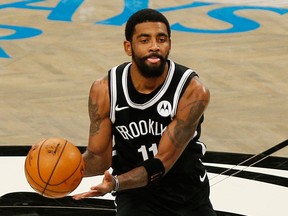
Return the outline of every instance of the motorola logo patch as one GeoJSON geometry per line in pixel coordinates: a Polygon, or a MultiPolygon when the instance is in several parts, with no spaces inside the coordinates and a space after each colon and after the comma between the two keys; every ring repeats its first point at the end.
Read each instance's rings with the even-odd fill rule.
{"type": "Polygon", "coordinates": [[[172,106],[171,106],[170,102],[169,102],[165,100],[166,101],[162,101],[158,104],[157,109],[158,112],[161,116],[166,117],[170,115],[172,110],[172,106]]]}

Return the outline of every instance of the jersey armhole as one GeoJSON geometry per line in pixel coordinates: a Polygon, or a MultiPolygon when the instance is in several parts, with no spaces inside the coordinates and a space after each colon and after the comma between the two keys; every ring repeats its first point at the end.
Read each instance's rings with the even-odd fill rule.
{"type": "Polygon", "coordinates": [[[173,102],[172,110],[171,114],[171,118],[172,120],[175,116],[177,111],[179,101],[182,95],[187,87],[187,86],[192,78],[197,75],[193,70],[189,69],[185,71],[180,81],[179,82],[174,95],[173,102]]]}
{"type": "Polygon", "coordinates": [[[109,84],[110,103],[110,118],[112,123],[116,122],[115,121],[115,109],[117,98],[117,90],[116,75],[116,71],[117,67],[118,66],[114,67],[108,72],[109,84]]]}

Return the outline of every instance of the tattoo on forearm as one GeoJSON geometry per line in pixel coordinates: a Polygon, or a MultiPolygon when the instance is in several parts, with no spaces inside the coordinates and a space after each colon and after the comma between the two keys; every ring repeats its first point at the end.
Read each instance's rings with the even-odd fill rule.
{"type": "Polygon", "coordinates": [[[188,111],[185,109],[188,109],[189,114],[187,115],[187,119],[176,119],[176,124],[173,131],[170,131],[168,127],[167,133],[169,137],[173,144],[177,147],[181,147],[187,143],[192,137],[194,135],[194,131],[197,127],[198,122],[205,108],[207,101],[195,101],[197,102],[192,102],[186,106],[181,110],[179,111],[181,112],[188,111]]]}
{"type": "Polygon", "coordinates": [[[89,98],[89,108],[90,124],[90,135],[94,135],[97,134],[100,128],[101,120],[102,120],[100,115],[99,112],[99,108],[97,103],[95,104],[94,105],[90,96],[89,98]]]}

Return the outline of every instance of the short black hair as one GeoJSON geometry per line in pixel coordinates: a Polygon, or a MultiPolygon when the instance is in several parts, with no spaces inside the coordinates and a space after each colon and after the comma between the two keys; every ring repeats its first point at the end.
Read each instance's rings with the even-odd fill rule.
{"type": "Polygon", "coordinates": [[[168,36],[170,37],[171,36],[171,32],[170,25],[166,17],[161,13],[156,10],[147,8],[149,9],[143,9],[138,11],[131,16],[128,20],[126,24],[125,30],[125,34],[126,40],[131,42],[132,41],[132,37],[135,30],[135,26],[138,24],[146,22],[161,22],[165,24],[168,32],[168,36]]]}

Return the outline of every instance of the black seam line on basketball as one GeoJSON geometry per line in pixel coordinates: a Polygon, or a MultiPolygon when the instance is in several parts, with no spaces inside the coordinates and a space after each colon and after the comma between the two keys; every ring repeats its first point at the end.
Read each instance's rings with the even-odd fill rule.
{"type": "MultiPolygon", "coordinates": [[[[79,167],[80,167],[82,161],[82,157],[81,157],[79,162],[76,168],[75,169],[70,175],[60,182],[56,184],[48,184],[51,186],[56,186],[61,184],[66,181],[70,178],[77,172],[79,167]]],[[[49,191],[53,191],[53,192],[55,191],[51,190],[49,191]]],[[[62,191],[65,192],[67,191],[62,191]]],[[[59,193],[61,193],[60,191],[59,193]]]]}
{"type": "Polygon", "coordinates": [[[43,195],[48,186],[48,184],[49,184],[52,177],[57,166],[62,155],[64,150],[66,147],[68,141],[66,139],[66,141],[58,158],[56,164],[55,164],[50,176],[46,184],[42,194],[43,195]]]}
{"type": "MultiPolygon", "coordinates": [[[[57,184],[48,184],[51,186],[56,186],[61,184],[69,179],[78,171],[79,171],[78,169],[80,166],[82,161],[82,157],[80,157],[80,160],[75,170],[67,177],[61,182],[60,182],[57,184]]],[[[79,185],[81,183],[80,181],[78,185],[75,185],[75,187],[70,189],[71,190],[65,191],[58,191],[58,192],[54,190],[50,189],[47,189],[46,187],[45,193],[47,193],[47,191],[55,193],[70,193],[76,189],[79,185]]]]}
{"type": "MultiPolygon", "coordinates": [[[[27,174],[29,177],[31,182],[32,180],[34,183],[35,184],[39,186],[41,189],[42,187],[42,186],[34,180],[28,171],[27,168],[26,168],[25,167],[27,174]]],[[[28,180],[29,185],[36,191],[38,191],[37,188],[33,187],[28,180]]],[[[26,163],[25,162],[25,166],[26,167],[26,163]]]]}
{"type": "MultiPolygon", "coordinates": [[[[40,153],[43,145],[47,140],[46,138],[40,145],[37,158],[37,168],[38,176],[40,177],[41,181],[45,183],[46,182],[42,179],[41,174],[39,169],[39,165],[40,161],[39,163],[40,159],[39,161],[40,157],[40,153]]],[[[42,196],[45,190],[45,188],[43,188],[43,191],[41,192],[42,196]]],[[[33,179],[34,183],[35,182],[33,178],[30,179],[33,179]]],[[[38,183],[37,184],[40,186],[38,183]]]]}
{"type": "MultiPolygon", "coordinates": [[[[27,168],[27,163],[28,163],[26,158],[25,162],[24,167],[26,174],[27,176],[28,174],[28,176],[33,182],[37,184],[31,176],[27,168]]],[[[32,186],[29,182],[28,180],[29,185],[34,189],[35,191],[34,187],[32,187],[32,186]]]]}
{"type": "MultiPolygon", "coordinates": [[[[81,155],[80,160],[75,170],[65,179],[60,183],[58,184],[60,184],[66,181],[70,178],[77,172],[79,167],[80,167],[82,161],[82,157],[81,155]]],[[[71,190],[75,190],[78,186],[79,185],[75,186],[76,187],[71,190]]]]}
{"type": "MultiPolygon", "coordinates": [[[[71,177],[77,172],[79,167],[80,167],[82,161],[82,157],[81,155],[80,160],[77,167],[70,176],[68,176],[65,180],[65,181],[69,179],[71,177]]],[[[76,184],[75,188],[73,188],[69,191],[71,192],[75,190],[81,182],[81,180],[77,186],[76,184]]]]}
{"type": "MultiPolygon", "coordinates": [[[[31,180],[40,187],[42,188],[41,185],[36,182],[32,177],[29,172],[27,168],[27,161],[25,161],[25,167],[24,165],[26,174],[26,176],[27,174],[30,179],[31,180]]],[[[30,183],[28,180],[29,185],[36,191],[37,191],[30,183]]],[[[38,172],[38,169],[37,170],[38,172]]],[[[39,173],[38,174],[39,176],[39,173]]]]}
{"type": "Polygon", "coordinates": [[[260,153],[256,154],[249,158],[230,168],[211,178],[210,180],[211,180],[232,170],[236,167],[244,164],[248,162],[249,162],[245,167],[239,170],[216,182],[209,187],[211,187],[231,177],[236,175],[250,167],[251,167],[267,158],[272,154],[288,146],[288,139],[260,153]],[[253,161],[251,162],[249,161],[253,161]]]}

